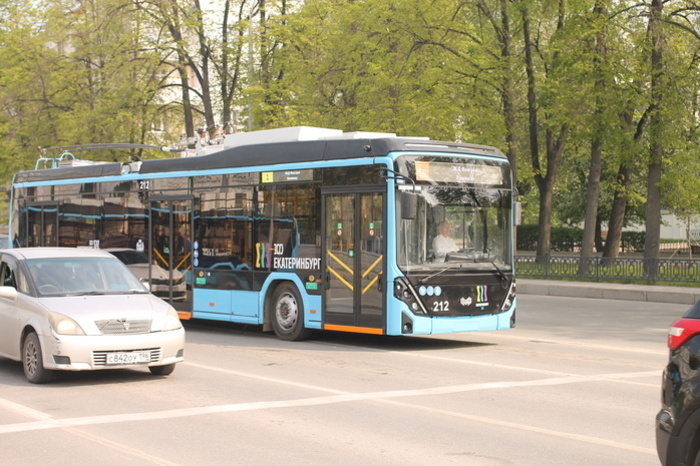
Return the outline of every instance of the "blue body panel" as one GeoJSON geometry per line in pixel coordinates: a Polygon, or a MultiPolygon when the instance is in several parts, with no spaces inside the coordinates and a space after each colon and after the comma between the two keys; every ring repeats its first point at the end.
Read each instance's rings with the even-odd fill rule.
{"type": "Polygon", "coordinates": [[[264,308],[265,297],[278,282],[285,281],[294,283],[302,299],[304,310],[305,328],[320,329],[322,319],[321,296],[311,295],[305,292],[303,285],[295,274],[285,273],[272,273],[268,278],[265,284],[260,292],[233,290],[214,290],[195,287],[193,295],[193,318],[262,325],[265,321],[264,308]]]}

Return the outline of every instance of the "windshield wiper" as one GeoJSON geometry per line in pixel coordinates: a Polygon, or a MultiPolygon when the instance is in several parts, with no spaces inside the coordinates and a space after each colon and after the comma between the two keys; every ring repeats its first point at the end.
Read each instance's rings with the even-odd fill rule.
{"type": "Polygon", "coordinates": [[[447,266],[444,268],[426,277],[422,278],[419,280],[419,284],[422,284],[433,278],[438,276],[442,274],[448,270],[450,270],[454,268],[461,268],[464,266],[461,264],[456,264],[452,266],[447,266]]]}
{"type": "Polygon", "coordinates": [[[496,263],[495,261],[491,260],[486,260],[486,262],[488,262],[493,265],[494,268],[501,281],[501,285],[505,288],[507,286],[508,280],[505,274],[502,270],[496,263]]]}
{"type": "Polygon", "coordinates": [[[503,271],[497,264],[493,259],[487,258],[483,258],[479,259],[473,259],[473,263],[488,263],[492,265],[495,273],[499,278],[501,280],[501,284],[505,287],[508,283],[508,279],[503,271]]]}
{"type": "Polygon", "coordinates": [[[470,259],[464,262],[459,263],[452,266],[448,266],[430,275],[419,280],[419,283],[422,284],[433,278],[438,276],[449,270],[455,269],[456,268],[461,269],[465,268],[467,263],[488,263],[492,265],[494,269],[494,273],[498,276],[501,282],[502,286],[506,286],[508,282],[508,278],[500,267],[496,263],[493,259],[470,259]]]}

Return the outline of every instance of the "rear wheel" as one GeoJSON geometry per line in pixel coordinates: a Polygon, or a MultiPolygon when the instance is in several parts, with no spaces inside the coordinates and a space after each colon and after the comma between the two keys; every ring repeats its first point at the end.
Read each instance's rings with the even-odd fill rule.
{"type": "Polygon", "coordinates": [[[48,382],[52,377],[52,371],[45,369],[43,365],[43,359],[40,342],[36,333],[32,332],[27,335],[24,341],[22,351],[22,360],[25,376],[29,382],[38,384],[48,382]]]}
{"type": "Polygon", "coordinates": [[[273,328],[278,338],[288,341],[296,341],[306,339],[312,332],[304,327],[304,314],[303,303],[295,286],[288,283],[283,283],[276,288],[271,301],[271,308],[267,310],[271,313],[271,319],[273,328]]]}
{"type": "Polygon", "coordinates": [[[150,372],[154,375],[163,376],[171,375],[175,368],[175,364],[167,364],[169,365],[155,366],[149,366],[149,368],[150,372]]]}

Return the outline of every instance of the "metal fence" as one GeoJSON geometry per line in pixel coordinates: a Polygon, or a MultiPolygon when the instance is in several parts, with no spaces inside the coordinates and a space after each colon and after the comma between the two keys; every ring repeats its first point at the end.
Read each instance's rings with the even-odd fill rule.
{"type": "Polygon", "coordinates": [[[599,257],[581,258],[577,256],[546,256],[542,257],[522,255],[516,255],[516,272],[519,277],[528,278],[555,279],[573,279],[585,281],[616,281],[658,283],[697,283],[700,287],[700,260],[665,258],[654,259],[632,258],[627,257],[611,259],[599,257]]]}

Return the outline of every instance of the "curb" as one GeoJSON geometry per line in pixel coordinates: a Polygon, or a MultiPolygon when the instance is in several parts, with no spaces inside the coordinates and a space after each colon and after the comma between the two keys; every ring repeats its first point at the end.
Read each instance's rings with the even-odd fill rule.
{"type": "Polygon", "coordinates": [[[517,279],[517,290],[519,294],[582,298],[637,301],[692,305],[700,299],[700,288],[663,286],[614,284],[589,282],[572,282],[548,280],[524,279],[517,279]]]}

